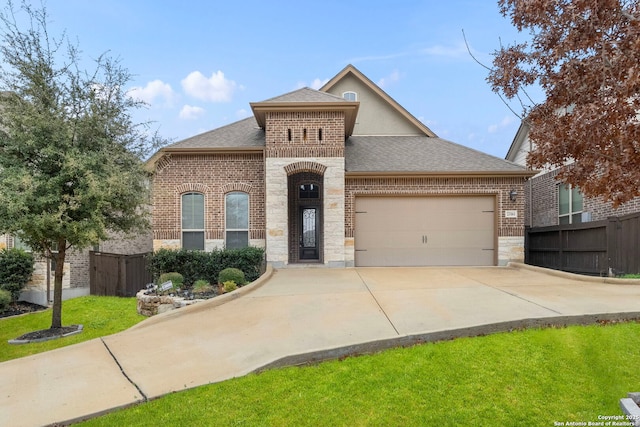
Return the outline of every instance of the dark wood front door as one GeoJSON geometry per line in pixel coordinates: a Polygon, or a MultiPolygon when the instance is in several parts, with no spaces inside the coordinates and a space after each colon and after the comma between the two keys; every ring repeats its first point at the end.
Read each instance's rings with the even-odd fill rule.
{"type": "Polygon", "coordinates": [[[299,260],[319,260],[319,255],[318,222],[319,216],[317,207],[301,207],[299,212],[300,236],[299,260]]]}

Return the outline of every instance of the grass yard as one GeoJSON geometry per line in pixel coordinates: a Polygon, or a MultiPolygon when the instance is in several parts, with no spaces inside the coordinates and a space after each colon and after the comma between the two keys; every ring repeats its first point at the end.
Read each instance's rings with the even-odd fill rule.
{"type": "Polygon", "coordinates": [[[88,421],[83,426],[167,426],[172,425],[277,426],[553,426],[562,423],[594,423],[602,421],[599,416],[622,415],[617,401],[629,391],[640,391],[638,368],[640,364],[640,324],[625,323],[614,325],[529,330],[422,345],[411,348],[390,350],[379,354],[323,363],[315,366],[287,368],[269,371],[169,395],[159,399],[88,421]]]}
{"type": "Polygon", "coordinates": [[[124,330],[147,318],[136,313],[136,298],[128,298],[93,296],[87,296],[71,299],[63,302],[62,319],[63,325],[82,324],[84,328],[82,333],[63,338],[37,343],[18,345],[10,345],[7,341],[18,337],[28,332],[49,328],[51,324],[51,309],[31,314],[0,319],[0,362],[34,354],[108,335],[124,330]]]}

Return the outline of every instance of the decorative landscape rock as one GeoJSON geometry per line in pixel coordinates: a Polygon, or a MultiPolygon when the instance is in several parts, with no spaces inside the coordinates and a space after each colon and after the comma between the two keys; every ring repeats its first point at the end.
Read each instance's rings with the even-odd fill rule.
{"type": "Polygon", "coordinates": [[[205,299],[187,299],[183,297],[165,295],[147,294],[147,290],[141,290],[136,294],[137,302],[137,312],[142,315],[149,317],[189,305],[194,304],[198,302],[205,301],[205,299]]]}

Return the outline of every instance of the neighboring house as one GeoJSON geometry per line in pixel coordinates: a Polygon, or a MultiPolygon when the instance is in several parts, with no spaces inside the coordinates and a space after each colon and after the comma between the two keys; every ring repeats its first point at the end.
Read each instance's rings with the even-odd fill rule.
{"type": "MultiPolygon", "coordinates": [[[[63,281],[63,300],[89,294],[90,287],[89,250],[78,251],[72,250],[66,253],[63,281]]],[[[20,300],[26,301],[46,306],[53,296],[54,264],[42,257],[36,257],[35,268],[31,280],[20,296],[20,300]],[[51,291],[47,298],[47,289],[51,291]]],[[[103,252],[129,255],[132,254],[147,253],[152,251],[152,241],[150,232],[132,235],[114,234],[110,240],[100,242],[99,246],[92,248],[92,250],[99,250],[103,252]]],[[[21,244],[17,239],[10,235],[0,235],[0,249],[17,247],[29,251],[30,249],[21,244]]]]}
{"type": "MultiPolygon", "coordinates": [[[[564,224],[570,224],[601,220],[610,217],[640,212],[640,198],[636,198],[614,209],[611,203],[605,202],[599,198],[583,197],[578,188],[572,188],[556,179],[560,170],[548,168],[540,171],[526,183],[525,190],[526,205],[525,218],[525,226],[540,227],[564,224]]],[[[528,153],[535,147],[529,139],[529,126],[523,122],[517,132],[505,158],[509,161],[526,167],[528,153]]]]}
{"type": "Polygon", "coordinates": [[[523,261],[524,231],[524,182],[533,174],[522,166],[441,139],[353,66],[348,65],[319,90],[304,88],[251,105],[254,116],[173,144],[158,151],[147,163],[154,172],[153,193],[153,248],[183,248],[205,250],[253,245],[266,248],[267,261],[277,268],[297,264],[317,264],[331,267],[360,266],[495,265],[503,265],[512,260],[523,261]]]}

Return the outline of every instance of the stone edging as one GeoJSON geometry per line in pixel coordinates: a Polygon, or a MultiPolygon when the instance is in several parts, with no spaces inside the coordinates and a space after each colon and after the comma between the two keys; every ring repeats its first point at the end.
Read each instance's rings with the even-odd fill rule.
{"type": "Polygon", "coordinates": [[[159,314],[155,315],[131,327],[128,330],[143,328],[172,318],[184,314],[197,312],[224,304],[247,294],[261,287],[273,274],[273,267],[269,264],[267,264],[266,270],[259,278],[252,282],[231,292],[194,304],[176,310],[172,310],[159,314]]]}
{"type": "Polygon", "coordinates": [[[77,325],[71,325],[77,327],[75,331],[70,332],[63,334],[42,338],[32,339],[23,339],[25,340],[16,339],[8,340],[8,344],[23,344],[43,342],[66,337],[78,334],[83,331],[83,324],[77,325]]]}
{"type": "Polygon", "coordinates": [[[578,274],[557,270],[542,267],[534,266],[518,262],[509,262],[506,267],[521,269],[525,269],[539,272],[541,273],[564,278],[578,280],[594,283],[600,283],[622,285],[620,284],[629,285],[640,285],[640,279],[627,279],[607,277],[590,276],[578,274]]]}

